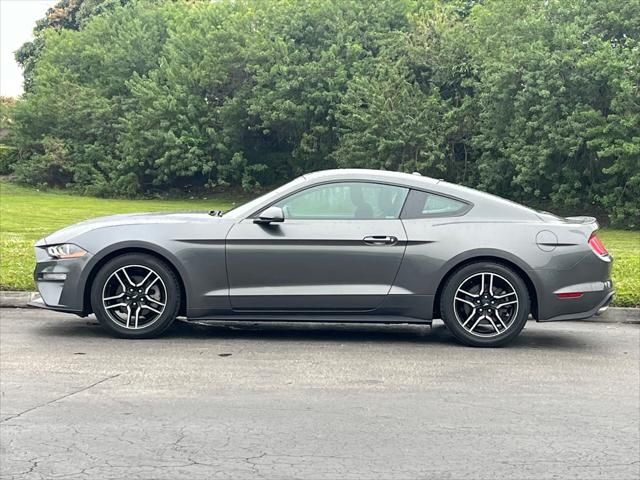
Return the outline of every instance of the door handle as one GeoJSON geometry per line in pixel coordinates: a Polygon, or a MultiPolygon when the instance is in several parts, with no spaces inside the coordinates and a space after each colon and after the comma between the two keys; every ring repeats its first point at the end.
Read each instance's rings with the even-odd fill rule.
{"type": "Polygon", "coordinates": [[[366,236],[363,240],[365,244],[372,245],[392,245],[398,242],[397,237],[391,236],[373,235],[375,236],[366,236]]]}

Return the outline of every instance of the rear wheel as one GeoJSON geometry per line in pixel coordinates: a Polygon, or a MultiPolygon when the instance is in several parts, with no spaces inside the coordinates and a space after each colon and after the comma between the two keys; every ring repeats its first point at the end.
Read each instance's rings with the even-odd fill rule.
{"type": "Polygon", "coordinates": [[[530,299],[527,287],[522,278],[511,269],[501,264],[490,262],[476,262],[464,266],[453,273],[443,288],[440,307],[444,322],[458,340],[470,346],[496,347],[504,345],[514,339],[525,326],[530,310],[530,299]]]}
{"type": "Polygon", "coordinates": [[[180,304],[180,290],[177,278],[169,266],[164,262],[150,255],[133,253],[122,255],[111,260],[101,268],[94,280],[91,291],[91,301],[94,313],[103,327],[114,335],[125,338],[148,338],[160,335],[175,321],[180,304]]]}

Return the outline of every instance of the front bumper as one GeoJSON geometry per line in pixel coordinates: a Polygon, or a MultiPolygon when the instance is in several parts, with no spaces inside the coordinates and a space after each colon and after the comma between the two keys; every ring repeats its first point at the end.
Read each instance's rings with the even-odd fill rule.
{"type": "Polygon", "coordinates": [[[78,258],[60,260],[51,258],[43,248],[35,247],[36,265],[34,272],[34,280],[42,302],[36,301],[32,302],[33,306],[81,315],[85,315],[84,300],[84,293],[83,270],[93,257],[88,253],[82,257],[78,258]]]}

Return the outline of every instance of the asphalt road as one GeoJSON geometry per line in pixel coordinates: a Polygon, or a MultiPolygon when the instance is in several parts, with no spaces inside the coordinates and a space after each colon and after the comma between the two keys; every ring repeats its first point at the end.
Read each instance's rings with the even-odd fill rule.
{"type": "Polygon", "coordinates": [[[94,320],[30,310],[0,310],[0,441],[0,478],[147,479],[263,478],[350,479],[398,478],[479,479],[637,479],[640,475],[640,326],[636,324],[561,323],[529,325],[512,347],[490,350],[459,347],[443,327],[294,325],[290,324],[202,327],[181,324],[162,339],[142,341],[115,340],[104,335],[94,320]]]}

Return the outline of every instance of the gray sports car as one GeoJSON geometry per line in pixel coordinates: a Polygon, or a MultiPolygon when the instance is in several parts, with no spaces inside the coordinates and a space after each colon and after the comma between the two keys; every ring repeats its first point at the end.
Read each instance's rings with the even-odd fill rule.
{"type": "Polygon", "coordinates": [[[612,259],[595,234],[599,224],[591,217],[560,218],[479,191],[419,175],[367,170],[333,170],[308,174],[228,212],[117,215],[82,222],[52,234],[36,243],[35,280],[42,298],[39,306],[85,316],[93,312],[105,329],[115,335],[131,339],[161,335],[180,315],[192,321],[237,320],[412,323],[427,324],[441,317],[454,336],[469,346],[500,346],[516,338],[531,314],[538,322],[587,318],[606,309],[614,293],[609,275],[612,259]]]}

